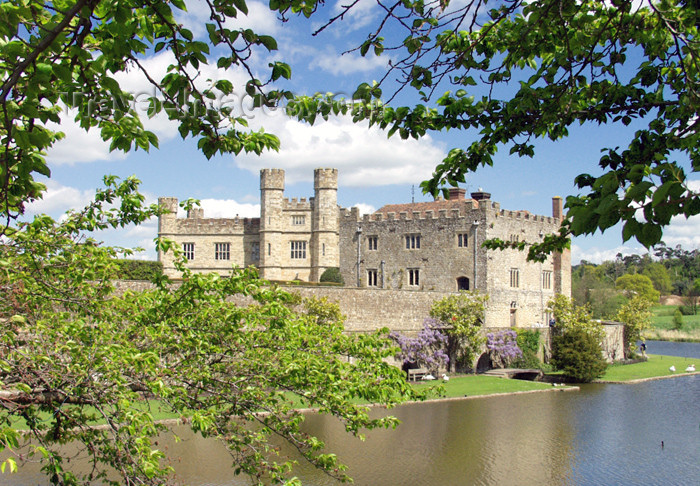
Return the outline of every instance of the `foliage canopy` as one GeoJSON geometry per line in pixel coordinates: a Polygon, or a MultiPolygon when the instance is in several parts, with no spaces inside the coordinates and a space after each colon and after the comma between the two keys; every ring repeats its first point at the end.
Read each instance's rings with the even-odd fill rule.
{"type": "Polygon", "coordinates": [[[484,317],[485,307],[489,297],[473,291],[463,291],[458,294],[445,297],[434,302],[431,307],[430,317],[436,320],[442,328],[442,332],[447,335],[447,344],[446,348],[449,359],[447,364],[449,369],[457,370],[457,365],[467,370],[472,368],[475,357],[485,339],[480,332],[484,317]]]}
{"type": "Polygon", "coordinates": [[[393,404],[414,394],[400,370],[383,362],[396,351],[385,330],[374,334],[344,335],[342,317],[337,306],[322,300],[307,300],[299,311],[300,299],[257,279],[254,270],[234,270],[230,277],[190,273],[179,250],[166,240],[157,242],[163,251],[175,251],[182,280],[178,285],[159,274],[150,290],[116,292],[111,280],[120,272],[116,257],[124,253],[82,236],[86,230],[139,222],[162,210],[155,206],[143,208],[135,178],[121,182],[107,177],[107,188],[98,192],[95,203],[57,223],[45,215],[8,228],[0,253],[0,394],[0,449],[10,454],[7,463],[12,470],[20,461],[41,459],[44,472],[53,484],[162,484],[172,472],[156,439],[157,434],[172,432],[155,422],[146,398],[176,417],[187,417],[191,430],[223,441],[231,452],[234,472],[250,475],[256,483],[278,483],[290,479],[292,458],[280,456],[268,439],[275,435],[288,441],[304,458],[333,476],[345,478],[342,467],[317,438],[301,433],[303,415],[294,409],[301,403],[338,417],[350,433],[359,434],[366,428],[396,426],[393,417],[373,418],[357,401],[393,404]],[[94,467],[77,474],[63,447],[68,441],[78,445],[94,467]],[[30,445],[20,442],[16,425],[17,418],[23,419],[33,439],[30,445]],[[107,424],[102,428],[90,427],[99,422],[107,424]]]}
{"type": "MultiPolygon", "coordinates": [[[[688,172],[696,172],[700,166],[699,108],[700,70],[699,10],[696,2],[681,0],[603,2],[599,0],[515,0],[458,2],[413,0],[382,3],[384,13],[358,50],[363,56],[392,52],[391,68],[378,83],[360,85],[354,96],[366,104],[353,112],[356,120],[365,119],[403,138],[418,138],[431,131],[470,130],[475,139],[451,150],[422,189],[436,195],[441,187],[464,182],[466,174],[486,165],[493,165],[496,152],[502,148],[517,156],[534,157],[536,139],[559,140],[567,137],[571,128],[583,124],[617,124],[636,128],[620,146],[606,148],[599,159],[599,174],[580,173],[574,182],[580,193],[566,198],[568,213],[559,235],[550,235],[530,248],[529,257],[540,261],[552,250],[567,247],[567,236],[591,234],[621,223],[623,241],[634,238],[647,247],[660,243],[664,228],[674,215],[691,216],[700,213],[699,193],[688,184],[688,172]],[[385,90],[408,92],[412,90],[422,99],[416,105],[396,106],[398,97],[390,96],[387,105],[373,110],[371,102],[380,103],[385,90]],[[400,82],[399,91],[391,87],[395,78],[400,82]]],[[[294,102],[315,115],[324,106],[326,115],[343,108],[332,99],[319,96],[294,102]]],[[[526,244],[493,240],[491,248],[516,247],[525,248],[526,244]]],[[[329,23],[342,21],[340,14],[329,23]]],[[[344,13],[357,3],[344,7],[344,13]]]]}

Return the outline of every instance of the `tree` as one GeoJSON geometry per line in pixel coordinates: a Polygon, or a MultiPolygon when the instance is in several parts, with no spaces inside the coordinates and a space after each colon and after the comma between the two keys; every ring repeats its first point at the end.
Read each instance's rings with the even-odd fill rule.
{"type": "Polygon", "coordinates": [[[665,266],[659,262],[652,262],[643,269],[642,274],[650,278],[655,289],[662,295],[668,295],[672,289],[671,279],[665,266]]]}
{"type": "Polygon", "coordinates": [[[63,135],[51,128],[50,122],[58,123],[67,115],[59,110],[60,102],[76,110],[75,120],[85,129],[100,129],[103,139],[110,141],[110,150],[148,149],[158,146],[157,136],[145,129],[134,107],[134,95],[123,89],[114,76],[128,70],[140,71],[154,89],[154,94],[138,101],[149,105],[149,117],[162,113],[179,126],[179,135],[197,140],[199,148],[207,158],[217,153],[260,152],[278,148],[280,142],[274,135],[247,129],[247,119],[220,101],[235,90],[250,96],[254,107],[271,106],[290,93],[268,89],[268,84],[292,76],[288,64],[272,61],[267,79],[257,79],[250,64],[260,54],[278,49],[275,39],[247,29],[230,27],[238,16],[249,12],[245,1],[225,2],[217,0],[205,3],[211,14],[203,37],[197,37],[175,19],[187,9],[183,0],[168,2],[133,1],[63,0],[49,4],[34,1],[12,0],[0,4],[0,60],[0,140],[3,144],[0,159],[0,213],[8,222],[22,212],[26,202],[40,197],[45,187],[34,179],[36,174],[49,175],[50,171],[43,156],[45,151],[63,135]],[[234,66],[249,75],[246,86],[235,86],[228,79],[210,80],[199,79],[198,70],[210,63],[224,69],[234,66]],[[144,55],[170,51],[173,61],[164,76],[158,78],[145,67],[144,55]]]}
{"type": "MultiPolygon", "coordinates": [[[[604,231],[621,222],[623,242],[634,238],[647,247],[660,243],[664,228],[675,215],[691,216],[700,213],[699,193],[688,185],[687,170],[695,172],[700,165],[700,99],[698,21],[700,14],[697,3],[684,0],[602,2],[598,0],[508,0],[491,4],[473,0],[456,4],[418,1],[381,3],[384,13],[359,49],[362,56],[392,52],[391,70],[377,83],[360,85],[355,94],[354,116],[387,129],[389,134],[417,138],[431,131],[472,130],[476,139],[451,150],[422,188],[435,195],[445,186],[456,186],[470,172],[494,163],[494,154],[504,147],[517,156],[535,156],[534,140],[540,138],[555,141],[567,137],[570,128],[582,124],[619,124],[637,129],[621,146],[607,148],[599,159],[600,173],[578,175],[574,182],[580,193],[566,198],[567,216],[558,235],[550,235],[530,247],[529,258],[541,260],[552,250],[567,247],[567,237],[604,231]],[[412,88],[421,99],[416,105],[397,106],[397,91],[402,91],[402,100],[412,88]],[[401,83],[384,105],[379,100],[397,77],[401,83]]],[[[321,95],[296,101],[293,108],[303,108],[315,116],[323,108],[327,114],[342,110],[341,102],[321,95]]],[[[526,247],[525,243],[493,240],[491,248],[526,247]]],[[[340,22],[353,3],[328,23],[340,22]]]]}
{"type": "Polygon", "coordinates": [[[329,268],[324,271],[320,277],[319,282],[330,282],[339,284],[344,286],[344,281],[342,275],[338,267],[332,267],[334,268],[329,268]]]}
{"type": "Polygon", "coordinates": [[[255,483],[278,483],[290,478],[291,458],[281,457],[268,439],[271,435],[287,440],[304,458],[334,477],[345,478],[342,466],[320,441],[299,431],[303,419],[293,399],[339,418],[350,433],[358,434],[365,428],[396,426],[393,417],[374,418],[357,401],[392,404],[415,395],[399,369],[384,362],[395,350],[386,330],[375,334],[345,335],[338,307],[323,300],[305,301],[306,310],[296,310],[300,299],[257,279],[254,270],[234,270],[228,279],[215,274],[191,274],[179,249],[166,239],[157,242],[162,251],[174,251],[182,280],[177,286],[162,275],[155,275],[152,289],[117,293],[111,282],[119,270],[116,257],[130,252],[103,246],[83,233],[140,222],[162,211],[158,206],[144,207],[136,179],[106,178],[107,187],[97,192],[95,201],[83,210],[71,213],[59,223],[46,216],[8,227],[0,251],[0,447],[6,458],[2,469],[26,460],[41,460],[43,470],[52,484],[163,484],[171,470],[164,451],[158,448],[156,435],[171,432],[153,420],[155,408],[186,419],[192,430],[224,442],[231,452],[234,472],[250,475],[255,483]],[[94,466],[76,473],[63,445],[68,442],[75,444],[94,466]],[[31,443],[19,442],[18,419],[24,422],[32,438],[31,443]]]}
{"type": "Polygon", "coordinates": [[[552,338],[552,363],[556,369],[563,371],[566,376],[578,382],[586,383],[601,377],[605,372],[607,364],[603,358],[599,341],[592,335],[581,329],[572,329],[556,335],[552,338]]]}
{"type": "Polygon", "coordinates": [[[658,291],[654,287],[650,278],[644,275],[636,274],[624,274],[615,281],[616,288],[627,291],[630,294],[639,296],[653,303],[658,303],[660,296],[658,291]]]}
{"type": "MultiPolygon", "coordinates": [[[[84,233],[139,223],[159,213],[158,207],[144,208],[135,178],[119,183],[112,177],[91,205],[58,223],[43,215],[30,222],[18,222],[26,203],[41,197],[45,187],[37,178],[50,175],[44,152],[64,135],[52,128],[67,117],[60,104],[74,109],[75,119],[83,129],[98,129],[113,151],[158,148],[157,137],[145,128],[134,107],[135,98],[118,81],[119,73],[138,71],[155,90],[145,100],[149,116],[164,115],[178,126],[181,137],[194,139],[204,156],[278,149],[279,141],[273,134],[247,129],[247,119],[221,100],[235,91],[249,96],[255,109],[268,108],[293,95],[270,87],[292,76],[290,66],[272,59],[267,74],[255,61],[278,47],[274,38],[237,26],[236,18],[249,12],[244,0],[205,2],[210,17],[199,37],[178,21],[186,2],[66,0],[44,3],[31,0],[9,0],[0,4],[0,171],[0,387],[0,448],[10,455],[4,464],[12,469],[18,460],[42,458],[48,479],[55,484],[98,482],[161,484],[169,472],[153,439],[164,428],[154,423],[146,397],[176,416],[186,415],[193,430],[222,439],[233,453],[235,472],[250,474],[257,483],[278,482],[290,475],[286,458],[277,459],[267,437],[275,434],[289,441],[304,457],[333,476],[344,477],[334,455],[323,452],[320,441],[298,433],[302,417],[293,410],[292,396],[339,417],[353,434],[365,427],[394,426],[394,418],[370,419],[365,408],[353,404],[355,399],[391,404],[412,394],[400,372],[381,361],[392,354],[393,345],[386,335],[345,336],[341,324],[323,304],[314,303],[312,313],[292,310],[299,300],[258,280],[252,270],[234,270],[230,278],[190,274],[178,259],[184,280],[175,287],[163,275],[153,275],[154,289],[115,295],[110,281],[117,273],[115,258],[129,252],[102,246],[84,233]],[[81,446],[96,467],[77,478],[59,446],[71,440],[81,446]],[[206,80],[198,74],[207,63],[222,69],[235,67],[248,76],[241,87],[226,79],[206,80]],[[158,77],[142,61],[155,53],[169,53],[173,63],[158,77]],[[16,421],[24,419],[37,447],[20,451],[16,421]],[[236,305],[227,298],[248,298],[246,305],[236,305]],[[107,428],[90,427],[101,420],[107,428]]],[[[270,5],[282,15],[310,15],[317,3],[270,5]]],[[[169,241],[158,241],[160,250],[177,252],[169,241]]]]}
{"type": "Polygon", "coordinates": [[[676,309],[674,312],[672,319],[672,328],[675,330],[680,331],[683,327],[683,315],[680,309],[676,309]]]}
{"type": "Polygon", "coordinates": [[[637,295],[621,307],[616,316],[616,320],[624,324],[624,334],[625,356],[628,357],[633,354],[637,346],[637,341],[643,338],[643,332],[651,327],[651,319],[653,314],[649,308],[653,305],[649,300],[637,295]]]}
{"type": "Polygon", "coordinates": [[[547,309],[553,316],[555,320],[555,327],[556,331],[565,333],[572,330],[582,330],[598,339],[600,341],[603,335],[602,327],[600,323],[593,320],[588,306],[576,306],[571,299],[562,294],[557,294],[555,298],[548,302],[547,309]]]}
{"type": "Polygon", "coordinates": [[[697,315],[698,309],[700,305],[700,279],[696,279],[693,283],[693,285],[688,288],[683,298],[684,305],[681,311],[687,314],[697,315]]]}
{"type": "Polygon", "coordinates": [[[481,326],[483,322],[485,306],[489,297],[472,291],[463,291],[456,295],[450,295],[434,302],[431,307],[430,317],[438,321],[448,339],[447,344],[447,354],[449,358],[448,369],[457,370],[458,365],[466,369],[471,369],[475,358],[484,340],[481,334],[481,326]]]}

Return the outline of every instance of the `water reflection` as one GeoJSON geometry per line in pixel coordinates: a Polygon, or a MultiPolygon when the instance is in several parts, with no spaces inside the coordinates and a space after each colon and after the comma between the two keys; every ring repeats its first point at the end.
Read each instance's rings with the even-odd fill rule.
{"type": "MultiPolygon", "coordinates": [[[[320,437],[350,468],[349,473],[358,485],[384,486],[419,485],[520,485],[698,484],[700,476],[700,375],[628,385],[585,385],[577,392],[554,391],[546,393],[405,405],[390,411],[404,422],[394,431],[373,431],[364,443],[346,434],[341,424],[332,418],[308,414],[305,430],[320,437]]],[[[183,428],[175,428],[183,440],[178,443],[166,438],[160,443],[174,459],[179,482],[196,486],[248,485],[247,479],[233,477],[230,466],[231,457],[220,444],[194,436],[183,428]]],[[[32,467],[23,467],[18,475],[0,475],[0,483],[13,485],[48,484],[32,467]]],[[[335,481],[302,463],[297,473],[306,484],[317,486],[336,485],[335,481]]],[[[373,413],[384,414],[389,412],[378,409],[373,413]]]]}

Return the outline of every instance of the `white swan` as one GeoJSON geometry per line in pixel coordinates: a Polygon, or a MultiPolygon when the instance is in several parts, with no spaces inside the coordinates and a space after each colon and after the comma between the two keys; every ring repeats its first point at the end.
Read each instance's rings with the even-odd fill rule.
{"type": "Polygon", "coordinates": [[[676,370],[675,366],[673,365],[669,367],[669,369],[671,372],[675,372],[676,370]]]}
{"type": "Polygon", "coordinates": [[[449,381],[450,377],[447,375],[443,373],[442,376],[442,380],[446,382],[449,381]]]}
{"type": "Polygon", "coordinates": [[[690,364],[685,370],[687,372],[694,372],[696,371],[695,366],[694,364],[690,364]]]}
{"type": "Polygon", "coordinates": [[[426,381],[430,380],[434,380],[436,379],[433,375],[429,374],[427,374],[423,376],[422,380],[426,380],[426,381]]]}

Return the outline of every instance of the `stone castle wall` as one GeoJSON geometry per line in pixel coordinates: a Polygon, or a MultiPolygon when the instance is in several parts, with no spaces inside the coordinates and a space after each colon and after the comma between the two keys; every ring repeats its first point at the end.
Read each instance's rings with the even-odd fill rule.
{"type": "MultiPolygon", "coordinates": [[[[433,302],[452,294],[448,292],[427,291],[413,292],[400,290],[334,287],[318,287],[286,286],[285,290],[299,295],[303,298],[326,298],[331,302],[338,304],[342,313],[346,316],[345,328],[346,332],[371,332],[385,327],[407,335],[416,335],[423,327],[424,320],[428,315],[433,302]]],[[[603,356],[610,362],[624,358],[624,325],[613,322],[604,322],[603,327],[605,334],[602,346],[603,356]]],[[[139,281],[116,281],[115,285],[117,292],[144,290],[153,287],[149,282],[139,281]]],[[[550,356],[548,327],[526,326],[535,329],[541,334],[544,347],[544,358],[550,356]]],[[[485,330],[496,331],[511,328],[493,323],[489,326],[485,326],[485,330]]],[[[240,297],[239,304],[244,305],[252,303],[250,299],[240,297]]],[[[491,306],[487,303],[487,316],[491,306]]]]}

